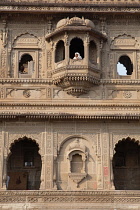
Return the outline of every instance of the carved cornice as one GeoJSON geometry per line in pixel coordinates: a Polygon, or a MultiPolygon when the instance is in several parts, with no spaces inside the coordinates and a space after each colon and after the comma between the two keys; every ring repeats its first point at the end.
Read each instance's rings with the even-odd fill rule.
{"type": "Polygon", "coordinates": [[[72,202],[77,203],[122,203],[130,203],[139,204],[140,202],[140,192],[138,191],[134,191],[128,190],[122,191],[116,190],[118,191],[36,191],[19,191],[21,190],[16,191],[12,191],[8,190],[10,191],[0,191],[0,203],[25,203],[23,202],[32,203],[43,203],[43,207],[45,204],[45,202],[47,206],[49,201],[49,203],[68,203],[72,202]]]}
{"type": "Polygon", "coordinates": [[[50,13],[74,12],[83,12],[85,13],[90,12],[88,13],[92,12],[96,13],[96,12],[100,13],[104,12],[113,13],[123,13],[132,12],[139,13],[140,11],[139,1],[138,3],[136,3],[128,1],[127,4],[127,8],[126,5],[126,1],[122,1],[118,3],[115,3],[108,0],[107,2],[100,1],[99,3],[97,0],[93,3],[89,3],[89,0],[87,0],[81,3],[80,1],[80,3],[75,0],[76,1],[72,3],[68,1],[67,3],[63,3],[62,4],[63,0],[58,1],[60,2],[52,1],[52,3],[49,3],[45,1],[38,1],[34,2],[28,1],[23,1],[17,2],[13,0],[11,1],[7,1],[4,0],[0,2],[0,11],[3,12],[19,12],[17,13],[24,12],[31,12],[35,13],[40,12],[49,14],[50,13]]]}
{"type": "Polygon", "coordinates": [[[30,112],[26,113],[12,112],[6,112],[8,113],[2,112],[4,113],[0,113],[0,119],[15,119],[19,118],[24,119],[42,119],[51,120],[49,119],[56,120],[140,120],[140,113],[137,114],[133,113],[129,113],[121,114],[123,113],[111,114],[94,114],[96,115],[88,114],[81,114],[61,113],[57,113],[53,112],[49,113],[40,113],[38,112],[34,113],[30,112]]]}
{"type": "MultiPolygon", "coordinates": [[[[53,79],[40,79],[42,78],[36,79],[26,79],[16,78],[18,79],[10,78],[2,78],[4,79],[0,79],[0,84],[4,85],[5,84],[26,84],[24,83],[33,84],[45,84],[52,85],[53,83],[53,79]]],[[[140,85],[140,79],[104,79],[100,79],[100,81],[98,81],[98,85],[101,84],[107,84],[124,85],[140,85]]],[[[52,71],[52,73],[57,73],[65,70],[63,69],[65,68],[60,68],[60,69],[52,71]]],[[[94,71],[98,72],[100,71],[94,68],[94,71]]],[[[79,68],[83,68],[80,66],[76,67],[79,68]]],[[[84,69],[87,66],[83,66],[84,69]]],[[[70,69],[70,66],[67,67],[70,69]]],[[[56,78],[59,79],[59,78],[60,77],[56,78]]],[[[125,77],[127,78],[127,76],[125,77]]]]}

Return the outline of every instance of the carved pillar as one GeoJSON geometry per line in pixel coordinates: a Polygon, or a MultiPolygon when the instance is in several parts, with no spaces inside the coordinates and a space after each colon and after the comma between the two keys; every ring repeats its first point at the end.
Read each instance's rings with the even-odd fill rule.
{"type": "Polygon", "coordinates": [[[2,165],[2,170],[3,168],[2,173],[2,189],[5,190],[6,188],[7,173],[7,158],[9,150],[8,145],[8,133],[5,133],[3,130],[2,134],[3,150],[2,165]]]}
{"type": "Polygon", "coordinates": [[[53,139],[52,124],[49,122],[47,122],[46,125],[46,135],[45,156],[44,163],[45,161],[45,189],[50,190],[48,189],[53,189],[53,139]]]}
{"type": "Polygon", "coordinates": [[[110,144],[110,179],[109,177],[110,181],[110,189],[113,190],[115,189],[114,182],[113,183],[114,180],[113,167],[112,160],[113,162],[113,158],[114,152],[113,154],[114,149],[113,140],[113,136],[114,135],[110,134],[110,142],[109,140],[110,144]]]}
{"type": "Polygon", "coordinates": [[[52,59],[52,67],[53,71],[55,67],[54,62],[55,64],[55,57],[56,45],[54,48],[54,43],[51,39],[50,43],[51,45],[52,59]]]}
{"type": "Polygon", "coordinates": [[[65,39],[65,59],[66,65],[69,65],[70,56],[69,53],[69,38],[67,33],[66,32],[64,37],[65,39]]]}
{"type": "Polygon", "coordinates": [[[102,147],[100,134],[98,134],[97,147],[97,188],[99,189],[103,189],[103,181],[102,166],[102,157],[101,159],[102,155],[102,147]]]}
{"type": "Polygon", "coordinates": [[[41,143],[40,147],[41,147],[39,152],[40,152],[42,163],[41,176],[41,180],[40,189],[43,190],[45,189],[45,156],[44,158],[45,154],[45,144],[46,140],[45,137],[45,133],[42,133],[41,139],[41,143]]]}
{"type": "Polygon", "coordinates": [[[84,56],[85,64],[88,65],[89,61],[89,42],[90,36],[89,38],[89,33],[87,33],[86,36],[84,43],[84,56]]]}
{"type": "Polygon", "coordinates": [[[7,71],[7,75],[10,79],[11,73],[11,50],[8,50],[7,57],[7,68],[8,66],[7,71]]]}
{"type": "Polygon", "coordinates": [[[102,134],[101,139],[102,137],[103,153],[103,177],[102,175],[104,186],[104,190],[108,190],[110,186],[109,183],[109,173],[110,175],[109,170],[110,170],[109,155],[109,136],[108,132],[107,125],[105,122],[103,125],[102,123],[102,134]]]}

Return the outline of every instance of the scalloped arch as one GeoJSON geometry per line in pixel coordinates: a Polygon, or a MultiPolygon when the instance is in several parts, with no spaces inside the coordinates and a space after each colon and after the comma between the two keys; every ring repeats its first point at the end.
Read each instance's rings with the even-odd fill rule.
{"type": "Polygon", "coordinates": [[[39,144],[39,138],[35,138],[37,137],[33,135],[29,135],[23,134],[24,135],[19,135],[15,136],[15,138],[10,141],[8,147],[9,151],[8,152],[8,157],[11,153],[11,149],[13,145],[17,142],[24,140],[25,138],[29,140],[30,141],[31,141],[35,142],[39,149],[38,152],[41,156],[42,152],[41,154],[41,148],[39,144]]]}
{"type": "Polygon", "coordinates": [[[123,138],[123,139],[118,141],[115,145],[114,150],[115,150],[117,146],[123,142],[128,141],[136,143],[139,147],[140,145],[140,141],[135,139],[136,138],[130,138],[129,136],[125,138],[123,138]]]}
{"type": "Polygon", "coordinates": [[[40,41],[40,40],[37,35],[34,34],[29,32],[23,32],[25,33],[20,33],[16,36],[14,38],[12,43],[12,47],[14,47],[14,45],[18,38],[21,37],[25,35],[29,35],[35,38],[39,41],[40,41]]]}
{"type": "Polygon", "coordinates": [[[113,40],[111,40],[111,45],[110,43],[110,47],[116,39],[120,37],[126,36],[135,40],[138,45],[138,40],[136,38],[129,34],[123,33],[121,34],[120,34],[113,38],[113,40]]]}

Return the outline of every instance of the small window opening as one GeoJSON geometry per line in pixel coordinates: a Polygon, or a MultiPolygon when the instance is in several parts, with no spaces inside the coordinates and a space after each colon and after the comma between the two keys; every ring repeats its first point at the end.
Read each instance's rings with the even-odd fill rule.
{"type": "Polygon", "coordinates": [[[79,58],[80,56],[82,60],[84,57],[84,48],[83,41],[79,38],[75,38],[71,40],[70,45],[70,57],[72,60],[75,56],[75,53],[79,54],[79,58]]]}
{"type": "Polygon", "coordinates": [[[91,63],[96,64],[97,62],[97,48],[95,43],[93,42],[95,41],[90,41],[89,50],[89,59],[91,63]]]}
{"type": "Polygon", "coordinates": [[[24,154],[24,166],[27,167],[32,167],[34,164],[34,155],[33,151],[29,150],[30,151],[25,151],[24,154]]]}
{"type": "Polygon", "coordinates": [[[65,59],[65,48],[64,43],[61,39],[57,44],[55,54],[55,61],[56,63],[61,61],[65,59]]]}
{"type": "Polygon", "coordinates": [[[129,57],[125,55],[120,57],[118,62],[117,65],[117,71],[120,76],[131,75],[132,75],[133,69],[133,65],[129,57]]]}
{"type": "Polygon", "coordinates": [[[21,58],[21,59],[19,63],[19,72],[22,74],[27,74],[31,73],[32,70],[33,72],[33,60],[32,56],[28,54],[24,54],[21,58]]]}
{"type": "Polygon", "coordinates": [[[76,154],[72,156],[71,167],[71,172],[74,173],[81,173],[83,166],[82,156],[78,154],[76,154]]]}

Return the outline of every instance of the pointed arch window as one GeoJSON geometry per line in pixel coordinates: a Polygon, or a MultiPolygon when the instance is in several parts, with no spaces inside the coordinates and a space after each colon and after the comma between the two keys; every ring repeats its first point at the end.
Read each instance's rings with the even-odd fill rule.
{"type": "Polygon", "coordinates": [[[55,57],[55,61],[56,63],[61,61],[65,59],[65,50],[64,41],[60,40],[57,44],[56,46],[55,57]]]}

